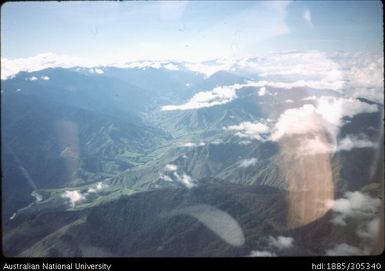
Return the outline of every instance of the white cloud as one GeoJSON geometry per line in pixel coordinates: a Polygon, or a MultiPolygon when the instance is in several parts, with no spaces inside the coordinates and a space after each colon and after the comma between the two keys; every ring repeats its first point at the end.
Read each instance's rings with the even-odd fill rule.
{"type": "Polygon", "coordinates": [[[244,168],[255,165],[257,161],[257,159],[256,158],[252,158],[250,159],[246,159],[241,161],[239,167],[244,168]]]}
{"type": "Polygon", "coordinates": [[[367,218],[371,219],[376,213],[378,209],[381,204],[381,200],[377,198],[373,198],[370,196],[359,191],[352,192],[346,192],[343,198],[332,200],[326,202],[327,207],[331,209],[335,214],[332,222],[339,225],[346,226],[346,218],[359,218],[362,223],[363,219],[367,218]]]}
{"type": "Polygon", "coordinates": [[[189,142],[187,143],[185,143],[181,146],[186,147],[194,147],[197,145],[195,143],[189,142]]]}
{"type": "Polygon", "coordinates": [[[266,92],[266,88],[265,87],[261,87],[258,93],[259,96],[264,96],[266,92]]]}
{"type": "Polygon", "coordinates": [[[51,79],[47,76],[42,76],[41,79],[44,80],[48,80],[51,79]]]}
{"type": "Polygon", "coordinates": [[[1,79],[5,79],[9,78],[13,76],[21,71],[32,72],[42,70],[48,68],[53,68],[57,67],[68,68],[77,66],[88,67],[95,65],[95,60],[92,61],[76,57],[65,55],[61,55],[50,53],[46,53],[44,54],[40,54],[33,57],[13,59],[11,60],[4,58],[1,59],[1,66],[2,72],[1,79]]]}
{"type": "Polygon", "coordinates": [[[145,61],[129,62],[122,61],[118,62],[113,62],[108,64],[108,66],[123,68],[138,68],[144,70],[148,69],[146,68],[160,69],[162,66],[161,61],[145,61]]]}
{"type": "Polygon", "coordinates": [[[266,85],[271,87],[278,88],[286,89],[299,88],[306,88],[321,89],[340,90],[343,86],[343,81],[339,81],[309,80],[297,80],[299,81],[287,82],[276,82],[272,81],[267,83],[266,85]]]}
{"type": "Polygon", "coordinates": [[[184,173],[183,172],[181,177],[177,172],[174,172],[174,175],[178,181],[182,183],[185,187],[190,188],[191,188],[195,185],[191,177],[184,173]]]}
{"type": "Polygon", "coordinates": [[[62,194],[62,197],[65,198],[69,199],[71,205],[73,208],[76,204],[80,203],[85,200],[85,197],[79,191],[75,190],[73,191],[64,191],[66,192],[62,194]]]}
{"type": "Polygon", "coordinates": [[[222,144],[223,142],[224,141],[220,139],[216,139],[212,141],[211,140],[210,144],[219,145],[217,144],[222,144]]]}
{"type": "Polygon", "coordinates": [[[279,236],[276,238],[275,238],[272,236],[270,236],[269,239],[269,243],[270,245],[275,247],[279,249],[287,249],[293,247],[293,245],[294,239],[291,237],[279,236]]]}
{"type": "Polygon", "coordinates": [[[368,255],[372,250],[373,241],[378,240],[380,228],[380,217],[379,213],[381,204],[381,199],[372,197],[359,191],[349,192],[345,193],[344,197],[333,201],[327,201],[327,207],[331,208],[334,214],[334,218],[330,221],[336,225],[345,226],[349,225],[349,230],[354,225],[357,237],[361,238],[361,242],[364,246],[361,248],[354,247],[344,243],[337,245],[326,251],[327,255],[337,256],[350,255],[368,255]]]}
{"type": "Polygon", "coordinates": [[[267,79],[283,79],[287,82],[282,84],[282,88],[303,87],[308,87],[337,90],[341,90],[344,85],[343,72],[339,64],[325,53],[316,51],[309,51],[307,52],[292,52],[274,53],[269,55],[265,58],[259,59],[255,61],[246,62],[246,67],[253,69],[259,74],[267,79]]]}
{"type": "Polygon", "coordinates": [[[206,78],[219,71],[224,70],[230,70],[231,68],[231,64],[217,65],[211,65],[203,63],[188,63],[185,65],[189,70],[194,71],[203,74],[207,77],[206,78]]]}
{"type": "Polygon", "coordinates": [[[16,213],[13,213],[11,217],[9,217],[9,220],[13,220],[16,216],[16,213]]]}
{"type": "Polygon", "coordinates": [[[343,62],[346,67],[345,68],[346,85],[345,90],[346,95],[353,97],[362,97],[370,99],[383,104],[384,96],[384,83],[383,79],[384,69],[384,60],[383,56],[372,55],[363,53],[359,54],[355,54],[353,57],[349,55],[344,57],[343,62]]]}
{"type": "Polygon", "coordinates": [[[290,99],[288,99],[284,101],[286,102],[284,103],[293,103],[294,101],[290,99]]]}
{"type": "Polygon", "coordinates": [[[38,80],[38,78],[34,76],[31,77],[26,80],[34,81],[38,80]]]}
{"type": "Polygon", "coordinates": [[[298,148],[298,153],[302,155],[311,155],[327,153],[331,153],[333,150],[333,146],[327,142],[326,143],[323,139],[322,141],[319,136],[315,136],[314,138],[310,139],[305,139],[302,143],[298,148]]]}
{"type": "Polygon", "coordinates": [[[351,256],[368,255],[368,251],[364,249],[361,249],[344,243],[336,245],[331,249],[326,250],[326,255],[331,256],[351,256]]]}
{"type": "Polygon", "coordinates": [[[96,189],[98,190],[102,190],[106,185],[105,186],[102,182],[98,182],[96,185],[96,189]]]}
{"type": "Polygon", "coordinates": [[[160,179],[168,182],[173,182],[172,178],[169,177],[169,176],[162,174],[160,174],[160,179]]]}
{"type": "Polygon", "coordinates": [[[270,131],[269,127],[261,123],[244,122],[240,123],[241,124],[225,127],[226,130],[235,131],[236,131],[235,135],[246,138],[254,139],[262,141],[265,140],[265,135],[270,131]]]}
{"type": "Polygon", "coordinates": [[[308,8],[306,9],[305,9],[303,13],[303,17],[306,22],[309,25],[307,26],[313,27],[312,18],[311,12],[308,8]]]}
{"type": "Polygon", "coordinates": [[[163,65],[163,68],[174,71],[178,71],[179,69],[179,67],[177,65],[170,63],[163,65]]]}
{"type": "Polygon", "coordinates": [[[349,151],[355,148],[374,148],[377,144],[366,139],[361,139],[356,137],[348,136],[342,139],[335,145],[329,143],[324,140],[322,141],[319,136],[315,136],[314,138],[310,139],[305,139],[302,143],[298,150],[299,153],[303,155],[310,155],[326,153],[333,153],[339,151],[349,151]]]}
{"type": "Polygon", "coordinates": [[[316,131],[320,131],[323,127],[322,119],[317,113],[316,108],[310,104],[306,104],[301,107],[293,109],[288,109],[282,113],[279,117],[277,122],[274,127],[273,132],[271,137],[273,141],[278,141],[284,136],[302,134],[307,134],[316,131]]]}
{"type": "Polygon", "coordinates": [[[87,191],[87,193],[95,193],[98,191],[94,188],[89,188],[87,191]]]}
{"type": "MultiPolygon", "coordinates": [[[[32,72],[50,68],[55,68],[59,67],[64,68],[69,68],[80,67],[91,68],[88,72],[93,73],[102,74],[104,70],[96,67],[107,66],[123,68],[139,68],[143,69],[150,68],[158,69],[162,68],[162,61],[144,61],[128,62],[120,56],[113,58],[108,58],[88,59],[79,57],[49,53],[44,53],[32,57],[26,58],[11,59],[1,58],[1,71],[2,69],[1,79],[7,79],[12,77],[21,71],[32,72]]],[[[166,66],[169,68],[176,68],[172,66],[166,66]]]]}
{"type": "Polygon", "coordinates": [[[167,164],[164,168],[165,171],[172,171],[170,172],[175,171],[177,170],[177,166],[173,164],[167,164]]]}
{"type": "Polygon", "coordinates": [[[263,251],[253,250],[253,252],[252,250],[248,256],[251,257],[273,257],[277,256],[276,254],[268,251],[263,251]]]}
{"type": "Polygon", "coordinates": [[[340,124],[342,118],[346,116],[348,117],[352,117],[358,114],[365,113],[371,113],[379,111],[375,104],[369,104],[358,100],[353,98],[347,98],[325,97],[321,97],[318,101],[317,109],[319,113],[323,116],[325,120],[335,124],[340,124]]]}
{"type": "Polygon", "coordinates": [[[317,100],[317,96],[311,95],[313,96],[309,96],[302,99],[304,101],[313,101],[317,100]]]}
{"type": "Polygon", "coordinates": [[[88,189],[86,194],[84,195],[87,195],[89,193],[98,193],[96,192],[100,191],[105,188],[109,186],[106,184],[101,183],[103,182],[97,182],[95,186],[88,189]]]}
{"type": "Polygon", "coordinates": [[[240,140],[242,141],[238,142],[238,144],[243,145],[247,145],[252,143],[252,141],[248,140],[240,140]]]}
{"type": "Polygon", "coordinates": [[[105,72],[103,70],[99,68],[96,68],[94,69],[95,73],[99,74],[103,74],[105,72]]]}
{"type": "Polygon", "coordinates": [[[247,87],[262,87],[259,92],[264,92],[267,90],[263,87],[266,85],[270,85],[271,83],[264,81],[257,81],[259,82],[251,81],[246,82],[248,83],[240,84],[236,84],[228,86],[222,86],[216,87],[209,91],[203,91],[199,92],[192,97],[187,103],[179,105],[168,105],[162,106],[161,110],[164,111],[183,110],[187,110],[203,108],[212,107],[212,106],[224,104],[229,102],[236,98],[237,98],[236,91],[242,88],[247,87]]]}
{"type": "Polygon", "coordinates": [[[359,237],[373,240],[377,240],[380,230],[380,221],[379,217],[376,217],[374,218],[368,222],[363,224],[364,225],[360,225],[356,231],[356,232],[359,237]]]}
{"type": "Polygon", "coordinates": [[[181,182],[188,188],[190,188],[194,186],[194,184],[191,177],[184,173],[182,175],[181,182]]]}
{"type": "MultiPolygon", "coordinates": [[[[358,114],[365,113],[369,113],[378,111],[377,105],[369,104],[350,98],[320,97],[317,101],[317,105],[306,104],[299,108],[289,109],[283,112],[279,117],[277,122],[274,127],[271,138],[273,141],[277,141],[286,135],[308,134],[325,131],[330,135],[334,149],[337,149],[336,142],[339,129],[342,126],[344,117],[352,117],[358,114]]],[[[361,140],[356,139],[354,143],[356,147],[364,147],[366,143],[361,140]]],[[[348,138],[341,142],[345,148],[351,143],[348,138]]],[[[308,142],[308,144],[313,145],[318,142],[312,141],[308,142]]]]}
{"type": "Polygon", "coordinates": [[[182,147],[193,147],[200,146],[204,146],[207,144],[203,142],[195,143],[189,142],[187,143],[182,144],[182,147]]]}
{"type": "MultiPolygon", "coordinates": [[[[185,68],[209,75],[221,70],[233,70],[237,73],[250,72],[263,76],[270,81],[259,85],[259,87],[269,86],[288,89],[296,87],[305,87],[336,90],[348,97],[365,97],[383,103],[384,92],[383,73],[383,54],[334,52],[330,53],[315,51],[309,51],[303,52],[295,51],[289,52],[272,53],[263,57],[252,58],[226,59],[214,62],[192,63],[183,63],[185,68]]],[[[14,59],[1,58],[2,79],[7,79],[22,71],[29,72],[58,67],[68,68],[80,66],[90,68],[104,66],[127,68],[153,68],[157,69],[162,68],[175,69],[176,65],[166,61],[141,61],[131,62],[121,56],[110,58],[87,59],[65,55],[61,55],[50,53],[45,53],[33,57],[14,59]]],[[[303,14],[306,21],[311,22],[311,13],[307,8],[303,14]]]]}
{"type": "Polygon", "coordinates": [[[210,91],[206,91],[200,92],[194,95],[187,103],[179,105],[168,105],[162,106],[161,110],[164,111],[183,110],[187,110],[203,108],[209,107],[217,105],[226,103],[232,100],[236,97],[236,90],[239,85],[232,85],[234,86],[229,86],[217,87],[210,91]]]}
{"type": "Polygon", "coordinates": [[[376,146],[377,144],[366,139],[361,139],[353,137],[346,137],[340,141],[338,146],[338,150],[343,150],[348,151],[353,149],[354,148],[372,148],[376,146]]]}

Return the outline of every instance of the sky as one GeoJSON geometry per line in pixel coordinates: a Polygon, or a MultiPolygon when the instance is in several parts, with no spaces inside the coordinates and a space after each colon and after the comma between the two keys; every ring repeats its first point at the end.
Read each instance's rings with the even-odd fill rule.
{"type": "Polygon", "coordinates": [[[199,61],[218,58],[239,58],[257,56],[272,52],[300,50],[301,51],[317,50],[322,51],[354,51],[381,53],[383,51],[382,6],[381,1],[208,1],[197,1],[191,2],[177,1],[93,2],[81,1],[77,2],[7,2],[1,6],[1,57],[11,59],[31,57],[43,53],[53,53],[88,58],[140,60],[176,60],[199,61]]]}

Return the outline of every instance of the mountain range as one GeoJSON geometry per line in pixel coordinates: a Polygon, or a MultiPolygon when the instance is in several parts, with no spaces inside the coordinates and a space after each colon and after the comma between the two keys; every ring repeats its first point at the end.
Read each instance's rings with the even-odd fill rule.
{"type": "Polygon", "coordinates": [[[180,63],[170,62],[168,67],[95,67],[49,68],[37,71],[22,72],[1,81],[2,125],[2,192],[3,250],[6,256],[61,257],[96,257],[115,256],[120,257],[237,256],[294,256],[354,254],[358,255],[375,254],[372,226],[380,211],[378,201],[382,196],[383,164],[383,104],[365,97],[349,97],[334,89],[314,85],[266,82],[260,74],[239,68],[216,71],[207,76],[180,63]],[[365,209],[364,203],[354,208],[356,199],[374,203],[365,209]],[[339,206],[341,202],[349,202],[349,211],[339,206]]]}

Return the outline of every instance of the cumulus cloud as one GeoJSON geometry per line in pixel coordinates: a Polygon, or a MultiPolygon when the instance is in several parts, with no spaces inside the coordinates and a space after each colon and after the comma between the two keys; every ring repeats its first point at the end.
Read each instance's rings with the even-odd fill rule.
{"type": "MultiPolygon", "coordinates": [[[[320,97],[317,101],[316,106],[310,104],[306,104],[299,108],[292,108],[285,111],[280,115],[277,122],[274,127],[271,138],[274,142],[280,140],[283,136],[287,135],[310,134],[314,132],[327,132],[332,140],[331,144],[336,145],[337,137],[340,128],[343,124],[344,117],[352,117],[358,114],[365,113],[370,113],[378,111],[377,105],[370,104],[354,99],[350,98],[320,97]]],[[[341,141],[342,146],[342,150],[351,147],[364,147],[369,146],[369,144],[360,139],[347,138],[341,141]]],[[[326,148],[314,140],[307,142],[307,144],[316,146],[321,149],[326,148]]],[[[335,145],[333,148],[337,148],[335,145]]]]}
{"type": "Polygon", "coordinates": [[[342,150],[349,151],[353,149],[354,148],[372,148],[378,145],[373,142],[366,139],[360,139],[355,137],[351,137],[347,136],[340,141],[338,146],[338,150],[342,150]]]}
{"type": "Polygon", "coordinates": [[[139,68],[143,69],[150,68],[158,69],[162,68],[175,70],[175,67],[171,63],[163,61],[141,61],[129,62],[121,57],[111,58],[106,58],[90,59],[62,54],[44,53],[32,57],[13,59],[1,58],[1,71],[2,69],[1,79],[5,80],[6,79],[11,78],[18,73],[22,71],[28,72],[32,72],[50,68],[55,68],[59,67],[64,68],[71,68],[78,67],[91,68],[90,73],[102,74],[103,70],[96,67],[105,66],[124,68],[139,68]]]}
{"type": "Polygon", "coordinates": [[[295,87],[307,87],[336,90],[340,91],[344,85],[343,71],[338,63],[329,57],[326,53],[316,51],[298,52],[290,52],[274,53],[269,55],[265,58],[259,58],[259,59],[244,63],[245,67],[253,69],[260,75],[270,80],[284,79],[286,82],[281,84],[282,88],[295,87]]]}
{"type": "Polygon", "coordinates": [[[368,222],[361,225],[357,228],[356,233],[359,237],[372,240],[377,240],[378,236],[379,236],[380,226],[380,221],[379,217],[376,217],[374,218],[368,222]]]}
{"type": "Polygon", "coordinates": [[[98,182],[96,185],[96,189],[98,190],[102,190],[106,185],[101,182],[98,182]]]}
{"type": "Polygon", "coordinates": [[[87,192],[88,193],[95,193],[98,191],[94,188],[92,187],[88,189],[87,192]]]}
{"type": "Polygon", "coordinates": [[[9,78],[22,71],[31,72],[42,70],[48,68],[53,68],[57,67],[68,68],[79,66],[86,67],[95,66],[95,60],[88,60],[76,57],[65,55],[61,55],[50,53],[46,53],[44,54],[40,54],[33,57],[25,58],[12,59],[12,60],[4,58],[1,59],[1,66],[2,72],[1,79],[5,79],[9,78]]]}
{"type": "Polygon", "coordinates": [[[367,250],[365,249],[361,249],[344,243],[336,245],[333,248],[326,250],[326,255],[331,256],[352,256],[367,255],[369,254],[367,250]]]}
{"type": "Polygon", "coordinates": [[[313,96],[308,96],[302,99],[304,101],[313,101],[317,100],[317,96],[311,95],[313,96]]]}
{"type": "Polygon", "coordinates": [[[94,70],[96,74],[102,74],[105,72],[103,70],[99,68],[95,68],[94,70]]]}
{"type": "Polygon", "coordinates": [[[62,194],[62,197],[68,199],[72,207],[76,206],[75,205],[80,203],[85,200],[85,198],[80,191],[75,190],[73,191],[64,191],[66,192],[62,194]]]}
{"type": "Polygon", "coordinates": [[[169,182],[173,182],[172,178],[166,175],[161,173],[159,178],[162,180],[169,182]]]}
{"type": "Polygon", "coordinates": [[[236,97],[236,93],[237,85],[227,86],[217,87],[210,91],[206,91],[200,92],[194,95],[187,103],[179,105],[168,105],[162,106],[161,110],[164,111],[183,110],[187,110],[203,108],[209,107],[217,105],[226,103],[232,100],[236,97]]]}
{"type": "Polygon", "coordinates": [[[326,202],[327,207],[331,209],[335,214],[332,222],[339,225],[344,226],[347,224],[346,221],[349,218],[358,218],[364,221],[363,219],[367,218],[371,219],[377,213],[378,209],[381,204],[381,200],[377,198],[373,198],[370,196],[359,191],[355,191],[353,192],[346,192],[343,198],[338,199],[334,200],[330,200],[326,202]]]}
{"type": "Polygon", "coordinates": [[[200,146],[204,146],[207,144],[203,142],[196,143],[188,142],[183,144],[182,143],[182,147],[193,147],[200,146]]]}
{"type": "Polygon", "coordinates": [[[269,239],[269,244],[272,246],[277,248],[281,250],[282,249],[287,249],[293,247],[293,245],[294,239],[291,237],[279,236],[276,238],[272,236],[270,236],[269,239]]]}
{"type": "Polygon", "coordinates": [[[106,184],[101,183],[103,182],[98,182],[97,184],[92,187],[88,189],[86,194],[84,195],[86,196],[91,193],[97,193],[97,192],[102,190],[107,187],[109,186],[106,184]]]}
{"type": "Polygon", "coordinates": [[[325,141],[320,139],[320,137],[316,136],[311,139],[305,139],[302,143],[300,147],[298,148],[298,152],[303,155],[310,155],[326,153],[332,153],[340,151],[349,151],[355,148],[374,148],[377,144],[364,138],[360,138],[352,136],[347,136],[339,141],[336,145],[331,144],[325,141]]]}
{"type": "Polygon", "coordinates": [[[224,141],[220,139],[216,139],[212,141],[211,140],[210,144],[219,145],[217,144],[222,144],[223,142],[224,141]]]}
{"type": "MultiPolygon", "coordinates": [[[[243,84],[236,84],[228,86],[220,86],[208,91],[203,91],[199,92],[192,97],[188,102],[180,105],[166,105],[161,107],[161,111],[186,110],[197,109],[210,107],[227,103],[237,98],[236,92],[241,89],[247,87],[262,87],[259,91],[259,95],[261,96],[265,95],[266,90],[265,86],[274,86],[278,83],[273,83],[265,81],[249,81],[243,84]]],[[[282,87],[286,87],[290,88],[292,86],[285,83],[282,83],[282,87]]]]}
{"type": "Polygon", "coordinates": [[[44,80],[48,80],[51,79],[47,76],[42,76],[41,79],[44,80]]]}
{"type": "Polygon", "coordinates": [[[165,171],[172,171],[170,172],[175,171],[177,170],[177,166],[173,164],[167,164],[164,168],[165,171]]]}
{"type": "Polygon", "coordinates": [[[188,63],[185,65],[189,70],[197,72],[202,74],[207,77],[206,78],[219,71],[225,70],[226,71],[231,70],[233,64],[232,62],[230,63],[216,63],[215,65],[211,65],[206,63],[188,63]]]}
{"type": "Polygon", "coordinates": [[[349,230],[353,226],[354,229],[362,248],[358,248],[344,243],[335,245],[334,247],[326,251],[327,255],[335,256],[356,255],[369,255],[373,249],[373,243],[378,240],[380,228],[380,217],[379,213],[381,204],[381,198],[374,198],[368,195],[359,191],[345,193],[344,197],[333,201],[329,201],[325,204],[333,211],[334,218],[330,222],[343,227],[349,225],[349,230]]]}
{"type": "Polygon", "coordinates": [[[170,70],[174,71],[178,71],[179,69],[179,67],[177,65],[170,63],[163,65],[164,68],[170,70]]]}
{"type": "Polygon", "coordinates": [[[327,96],[322,96],[317,99],[315,105],[311,104],[305,104],[298,108],[290,108],[281,113],[274,125],[269,121],[268,126],[259,122],[255,123],[249,122],[243,122],[237,125],[228,126],[223,129],[233,131],[238,137],[265,141],[269,140],[274,141],[279,141],[285,136],[293,136],[302,135],[306,136],[298,148],[298,153],[303,155],[325,153],[333,153],[339,151],[349,151],[355,148],[368,148],[376,146],[375,142],[372,142],[363,136],[350,136],[337,140],[340,127],[344,125],[346,117],[353,117],[358,114],[367,113],[372,113],[378,111],[377,105],[365,103],[353,98],[346,98],[327,96]],[[323,139],[318,135],[326,133],[328,136],[323,139]]]}
{"type": "Polygon", "coordinates": [[[247,145],[252,143],[252,141],[248,140],[242,140],[238,142],[238,144],[243,145],[247,145]]]}
{"type": "Polygon", "coordinates": [[[26,80],[35,81],[39,79],[35,76],[33,76],[29,78],[26,80]]]}
{"type": "Polygon", "coordinates": [[[279,117],[277,122],[274,127],[271,137],[273,141],[278,141],[284,136],[302,134],[307,134],[311,132],[323,130],[322,129],[324,125],[323,125],[321,117],[317,112],[316,107],[310,104],[306,104],[301,107],[293,109],[288,109],[282,113],[279,117]]]}
{"type": "Polygon", "coordinates": [[[257,122],[259,123],[246,122],[242,122],[241,124],[225,127],[226,130],[235,131],[237,136],[243,138],[248,138],[263,141],[266,139],[265,137],[270,131],[269,127],[264,124],[257,122]]]}
{"type": "Polygon", "coordinates": [[[244,168],[255,165],[257,161],[257,159],[256,158],[252,158],[250,159],[246,159],[241,161],[239,165],[239,167],[244,168]]]}
{"type": "Polygon", "coordinates": [[[298,153],[302,155],[311,155],[327,153],[331,153],[333,150],[333,145],[323,140],[318,136],[314,136],[316,137],[309,139],[305,139],[298,148],[298,153]]]}
{"type": "Polygon", "coordinates": [[[177,172],[174,172],[174,175],[178,181],[182,183],[185,187],[190,188],[191,188],[195,185],[191,177],[188,175],[184,173],[183,172],[181,177],[177,172]]]}
{"type": "MultiPolygon", "coordinates": [[[[267,80],[265,85],[258,84],[260,88],[268,86],[288,89],[296,87],[306,87],[322,89],[329,89],[338,91],[348,97],[364,97],[383,103],[384,92],[383,73],[383,54],[334,52],[330,53],[315,51],[293,51],[291,52],[282,52],[269,54],[264,57],[219,60],[214,62],[186,63],[181,64],[184,68],[204,74],[208,76],[218,71],[224,70],[242,74],[242,72],[257,74],[267,80]]],[[[139,68],[143,69],[150,68],[159,69],[161,68],[175,70],[180,67],[172,63],[165,61],[141,61],[131,62],[121,57],[114,59],[88,59],[64,55],[47,53],[28,58],[12,59],[1,58],[2,79],[7,79],[22,71],[29,72],[58,67],[68,68],[80,66],[90,68],[104,66],[108,66],[124,68],[139,68]]],[[[312,17],[309,9],[304,9],[303,18],[308,24],[312,26],[312,17]]]]}
{"type": "Polygon", "coordinates": [[[259,90],[258,95],[260,96],[264,96],[266,93],[266,87],[261,87],[259,90]]]}
{"type": "Polygon", "coordinates": [[[268,251],[262,250],[264,251],[253,250],[253,252],[252,250],[248,256],[251,257],[273,257],[277,256],[276,254],[268,251]]]}
{"type": "Polygon", "coordinates": [[[182,145],[184,147],[194,147],[197,145],[195,143],[189,142],[182,145]]]}
{"type": "Polygon", "coordinates": [[[383,79],[384,69],[384,60],[383,55],[379,56],[365,53],[357,53],[354,55],[345,55],[342,62],[345,66],[345,76],[346,86],[344,91],[347,96],[354,97],[363,97],[383,104],[384,96],[384,83],[383,79]]]}

